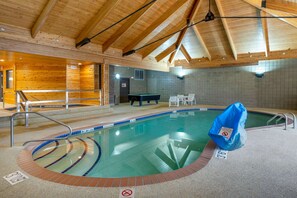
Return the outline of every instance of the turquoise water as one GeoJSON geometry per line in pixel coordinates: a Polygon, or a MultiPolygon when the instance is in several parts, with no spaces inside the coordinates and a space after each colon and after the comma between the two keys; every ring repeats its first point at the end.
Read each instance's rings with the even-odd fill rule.
{"type": "MultiPolygon", "coordinates": [[[[187,166],[196,160],[200,155],[210,138],[207,134],[215,118],[221,111],[210,110],[212,111],[190,111],[164,115],[151,118],[136,122],[105,129],[86,134],[73,137],[66,141],[61,141],[53,142],[43,147],[33,154],[33,158],[39,165],[53,171],[73,175],[93,177],[114,178],[149,175],[172,171],[187,166]]],[[[268,115],[253,113],[249,113],[246,125],[246,128],[264,126],[272,116],[268,115]]]]}

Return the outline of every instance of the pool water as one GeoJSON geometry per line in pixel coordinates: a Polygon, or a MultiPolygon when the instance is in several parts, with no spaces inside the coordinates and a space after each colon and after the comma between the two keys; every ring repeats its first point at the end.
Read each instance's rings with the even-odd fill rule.
{"type": "MultiPolygon", "coordinates": [[[[218,110],[200,111],[187,111],[163,115],[127,124],[120,125],[69,138],[68,140],[54,141],[42,147],[33,154],[34,161],[39,165],[52,171],[73,175],[81,176],[111,178],[116,178],[148,175],[169,172],[186,166],[194,162],[200,155],[209,140],[208,132],[216,116],[223,112],[218,110]]],[[[249,113],[246,125],[246,128],[264,126],[271,117],[270,115],[255,113],[249,113]]]]}

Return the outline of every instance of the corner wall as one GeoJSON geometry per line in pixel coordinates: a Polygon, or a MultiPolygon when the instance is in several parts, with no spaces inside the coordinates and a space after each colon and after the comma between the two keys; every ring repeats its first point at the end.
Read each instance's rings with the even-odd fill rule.
{"type": "Polygon", "coordinates": [[[201,69],[189,70],[193,73],[185,76],[184,80],[180,80],[174,75],[170,73],[150,71],[147,72],[148,92],[161,93],[161,101],[167,102],[170,95],[196,93],[197,104],[222,105],[228,105],[234,102],[239,101],[248,107],[252,107],[284,109],[297,109],[297,59],[288,59],[285,60],[261,61],[258,66],[229,67],[210,69],[201,69]],[[256,78],[254,74],[258,67],[265,69],[265,74],[263,78],[256,78]]]}

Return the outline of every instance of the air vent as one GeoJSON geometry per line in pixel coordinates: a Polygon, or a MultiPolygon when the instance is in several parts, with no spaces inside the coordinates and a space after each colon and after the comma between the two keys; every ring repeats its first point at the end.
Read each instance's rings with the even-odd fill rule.
{"type": "Polygon", "coordinates": [[[134,72],[134,79],[137,80],[144,80],[144,70],[135,69],[134,72]]]}

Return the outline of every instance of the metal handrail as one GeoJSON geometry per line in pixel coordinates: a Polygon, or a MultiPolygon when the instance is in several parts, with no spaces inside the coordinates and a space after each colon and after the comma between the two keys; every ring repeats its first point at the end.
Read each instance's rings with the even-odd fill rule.
{"type": "Polygon", "coordinates": [[[288,112],[290,113],[286,113],[292,115],[293,121],[293,129],[296,129],[296,125],[297,119],[295,114],[291,112],[288,112]]]}
{"type": "Polygon", "coordinates": [[[102,100],[103,102],[102,93],[102,89],[95,89],[75,90],[67,89],[65,90],[18,90],[16,91],[17,95],[17,106],[18,112],[20,111],[19,108],[19,104],[23,106],[23,108],[27,108],[28,110],[28,106],[31,104],[50,103],[62,102],[65,103],[65,108],[68,109],[69,107],[69,101],[82,100],[97,100],[101,101],[100,105],[102,106],[102,100]],[[65,100],[47,100],[29,101],[25,96],[24,98],[22,97],[26,95],[23,93],[65,93],[65,100]],[[77,92],[97,92],[101,95],[97,98],[69,98],[69,93],[74,93],[77,92]],[[22,105],[24,104],[20,102],[20,98],[22,98],[25,104],[25,106],[22,105]]]}
{"type": "Polygon", "coordinates": [[[269,123],[278,117],[279,117],[276,121],[275,123],[277,124],[282,118],[285,118],[285,131],[287,129],[288,121],[287,115],[284,113],[277,113],[277,114],[267,121],[267,125],[269,125],[269,123]]]}
{"type": "Polygon", "coordinates": [[[69,131],[68,135],[66,137],[58,138],[44,139],[32,140],[26,141],[23,145],[24,147],[27,143],[34,142],[48,141],[55,140],[64,140],[68,139],[68,137],[72,135],[72,128],[64,123],[56,120],[52,118],[50,118],[40,113],[36,112],[17,112],[13,114],[12,113],[10,120],[10,146],[13,147],[14,145],[14,117],[20,114],[35,114],[45,118],[63,126],[65,126],[69,131]]]}

